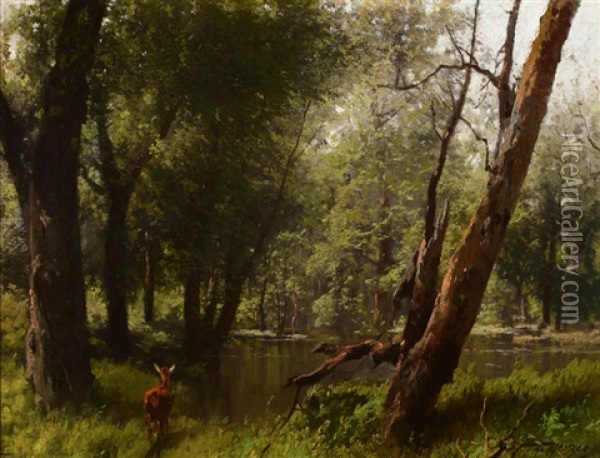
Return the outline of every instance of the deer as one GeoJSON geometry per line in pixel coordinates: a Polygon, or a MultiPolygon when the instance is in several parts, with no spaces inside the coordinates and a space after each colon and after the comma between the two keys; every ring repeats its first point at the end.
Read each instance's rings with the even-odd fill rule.
{"type": "Polygon", "coordinates": [[[175,364],[169,368],[165,367],[160,367],[154,362],[154,367],[160,375],[161,383],[145,392],[144,401],[145,418],[148,430],[148,439],[152,441],[152,435],[158,424],[157,440],[168,436],[168,422],[175,398],[171,392],[171,375],[175,369],[175,364]]]}

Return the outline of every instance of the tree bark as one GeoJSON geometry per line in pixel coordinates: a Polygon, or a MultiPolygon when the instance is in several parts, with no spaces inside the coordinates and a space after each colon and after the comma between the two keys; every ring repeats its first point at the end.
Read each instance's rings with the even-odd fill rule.
{"type": "Polygon", "coordinates": [[[185,279],[184,286],[184,311],[185,333],[185,351],[189,359],[194,360],[199,356],[203,337],[202,328],[203,328],[200,315],[200,296],[201,278],[196,269],[190,269],[185,279]]]}
{"type": "Polygon", "coordinates": [[[108,344],[115,359],[123,359],[128,356],[130,344],[128,322],[127,295],[128,255],[128,239],[126,219],[130,194],[117,187],[109,190],[110,199],[105,238],[104,285],[107,302],[108,328],[108,344]]]}
{"type": "MultiPolygon", "coordinates": [[[[376,268],[378,278],[382,277],[387,273],[394,262],[392,254],[393,248],[393,240],[391,236],[391,224],[389,220],[389,200],[386,194],[385,189],[386,182],[385,173],[382,173],[382,192],[379,203],[380,207],[380,216],[381,232],[379,238],[378,254],[376,268]]],[[[393,327],[393,307],[391,294],[383,288],[378,287],[375,293],[374,300],[375,304],[374,319],[374,325],[378,327],[382,326],[387,329],[393,327]]]]}
{"type": "MultiPolygon", "coordinates": [[[[93,93],[94,111],[97,125],[100,151],[100,169],[108,201],[108,216],[105,230],[104,261],[104,286],[107,303],[109,346],[113,355],[117,359],[127,358],[130,350],[130,340],[128,324],[127,295],[127,286],[126,279],[128,271],[127,261],[128,257],[127,251],[128,247],[127,215],[132,196],[143,169],[151,158],[151,146],[146,146],[142,154],[131,160],[127,169],[120,168],[117,162],[117,154],[109,133],[109,104],[108,95],[104,88],[99,88],[93,93]]],[[[157,141],[164,140],[169,132],[181,105],[181,100],[167,111],[158,132],[157,141]]]]}
{"type": "Polygon", "coordinates": [[[500,250],[524,180],[545,114],[562,48],[570,29],[571,23],[580,2],[574,0],[552,0],[540,23],[540,30],[524,68],[510,122],[505,131],[501,132],[500,153],[491,167],[492,173],[469,225],[451,259],[424,336],[396,368],[386,402],[385,436],[402,444],[407,442],[412,431],[421,428],[433,410],[442,386],[450,381],[457,366],[463,345],[475,321],[483,294],[496,259],[500,250]]]}
{"type": "Polygon", "coordinates": [[[154,301],[156,282],[156,275],[157,255],[159,251],[157,243],[150,234],[148,230],[144,230],[144,280],[143,284],[144,294],[144,319],[146,323],[150,323],[154,321],[155,316],[154,309],[154,301]]]}
{"type": "Polygon", "coordinates": [[[266,293],[268,281],[268,276],[265,274],[261,287],[258,308],[258,315],[260,327],[261,332],[267,329],[266,321],[265,304],[266,293]]]}
{"type": "Polygon", "coordinates": [[[81,127],[85,120],[88,91],[86,76],[93,64],[100,27],[106,6],[102,1],[72,1],[68,4],[65,18],[57,41],[55,62],[45,83],[43,98],[44,112],[40,123],[39,136],[32,155],[32,171],[29,195],[30,228],[29,235],[31,265],[30,278],[30,325],[26,335],[27,377],[32,380],[36,393],[36,400],[47,411],[60,407],[71,400],[80,405],[92,380],[87,340],[85,290],[82,266],[79,221],[79,199],[77,185],[81,127]]]}
{"type": "Polygon", "coordinates": [[[244,283],[246,277],[232,267],[226,267],[224,273],[223,307],[217,320],[214,331],[214,338],[215,348],[218,349],[226,339],[234,323],[237,310],[239,305],[244,283]]]}

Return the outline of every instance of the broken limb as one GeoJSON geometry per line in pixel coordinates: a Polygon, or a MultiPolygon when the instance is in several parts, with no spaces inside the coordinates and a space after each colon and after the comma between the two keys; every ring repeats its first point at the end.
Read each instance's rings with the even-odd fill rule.
{"type": "Polygon", "coordinates": [[[395,365],[401,353],[403,343],[399,341],[399,337],[395,336],[390,343],[384,344],[374,339],[368,339],[359,343],[347,345],[339,347],[339,351],[316,369],[311,372],[294,376],[288,379],[284,387],[294,386],[298,388],[315,384],[322,380],[327,376],[333,373],[335,369],[343,363],[367,357],[371,358],[376,366],[388,362],[395,365]]]}

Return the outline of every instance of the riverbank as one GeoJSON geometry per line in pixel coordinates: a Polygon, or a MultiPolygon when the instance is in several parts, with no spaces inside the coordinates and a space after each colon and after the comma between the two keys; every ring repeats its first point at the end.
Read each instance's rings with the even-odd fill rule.
{"type": "MultiPolygon", "coordinates": [[[[351,383],[311,389],[303,402],[303,410],[295,412],[290,421],[281,428],[284,418],[265,414],[262,418],[235,425],[225,419],[205,421],[194,418],[190,385],[178,380],[176,401],[171,423],[171,436],[162,444],[160,457],[258,457],[267,447],[266,457],[332,457],[361,456],[448,457],[461,456],[459,449],[471,456],[483,456],[485,441],[480,419],[486,400],[483,424],[489,435],[490,450],[503,440],[509,452],[518,451],[518,457],[565,456],[589,457],[600,445],[600,362],[574,361],[564,369],[541,375],[528,368],[516,369],[509,377],[487,380],[467,371],[457,371],[453,383],[443,388],[434,420],[422,437],[415,437],[412,446],[401,451],[391,449],[380,435],[387,384],[368,382],[351,383]],[[510,433],[522,416],[517,428],[510,433]]],[[[95,456],[128,457],[152,456],[156,450],[148,442],[140,406],[140,391],[156,381],[150,372],[141,371],[131,364],[116,364],[105,360],[92,362],[96,383],[82,413],[77,416],[67,408],[43,418],[34,406],[29,386],[23,376],[23,367],[12,358],[4,358],[2,366],[2,452],[25,456],[95,456]]]]}

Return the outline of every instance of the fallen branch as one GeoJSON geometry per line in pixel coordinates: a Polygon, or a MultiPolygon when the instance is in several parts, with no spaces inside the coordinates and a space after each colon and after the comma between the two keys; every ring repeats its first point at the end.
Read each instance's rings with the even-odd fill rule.
{"type": "MultiPolygon", "coordinates": [[[[384,344],[374,339],[368,339],[356,344],[352,344],[339,347],[337,353],[312,372],[298,375],[289,378],[284,387],[294,386],[298,387],[309,386],[317,383],[333,372],[340,364],[354,360],[358,360],[364,357],[370,357],[376,366],[388,362],[395,365],[400,355],[403,343],[398,341],[396,336],[390,343],[384,344]]],[[[320,344],[312,352],[331,354],[335,347],[330,344],[320,344]]]]}

